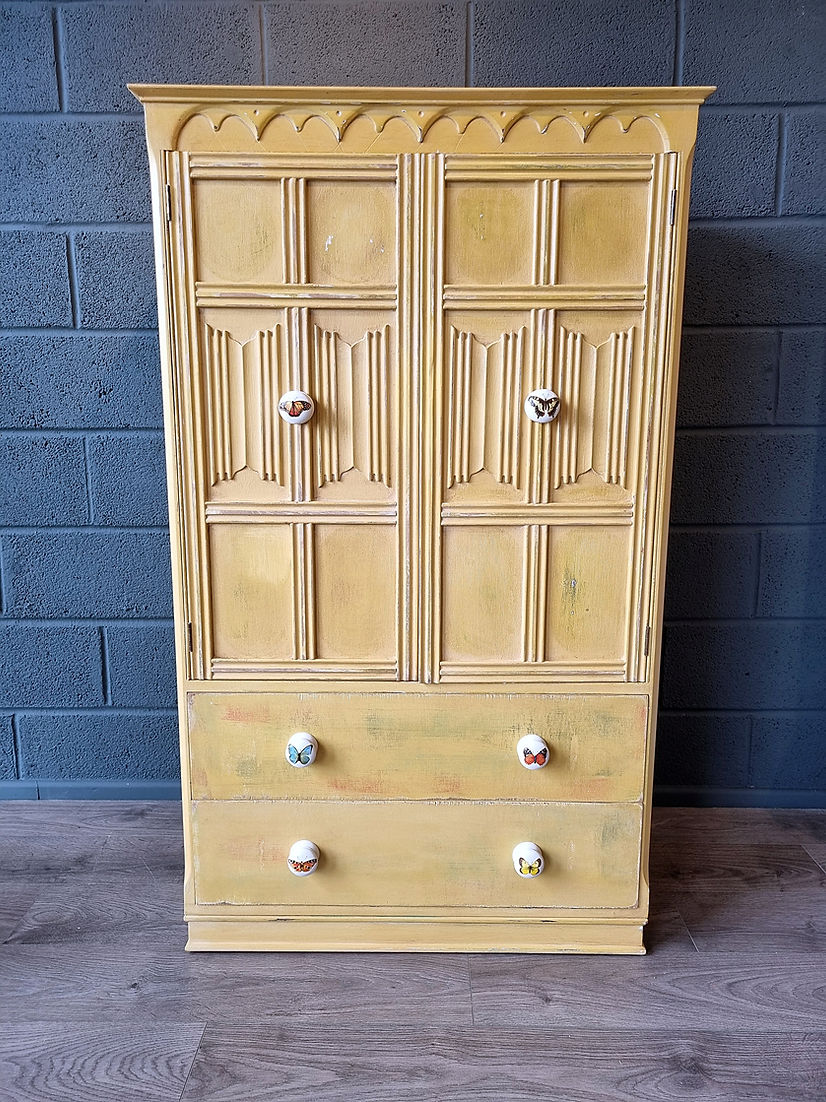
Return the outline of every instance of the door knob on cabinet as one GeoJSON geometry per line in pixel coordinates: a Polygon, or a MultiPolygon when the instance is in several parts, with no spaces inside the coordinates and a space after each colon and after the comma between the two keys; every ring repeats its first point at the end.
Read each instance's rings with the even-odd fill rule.
{"type": "Polygon", "coordinates": [[[534,422],[544,424],[552,421],[559,415],[561,404],[558,395],[550,389],[536,389],[528,394],[524,404],[524,410],[528,418],[534,422]]]}
{"type": "Polygon", "coordinates": [[[310,395],[303,391],[293,390],[284,393],[280,398],[277,406],[279,414],[284,421],[291,424],[302,424],[310,420],[315,411],[315,404],[310,395]]]}
{"type": "Polygon", "coordinates": [[[290,848],[287,859],[288,868],[293,875],[300,877],[308,876],[316,871],[319,859],[319,849],[313,842],[305,839],[297,841],[290,848]]]}
{"type": "Polygon", "coordinates": [[[297,768],[303,768],[312,764],[316,758],[318,746],[317,740],[307,732],[296,732],[289,740],[285,749],[285,756],[288,763],[297,768]]]}
{"type": "Polygon", "coordinates": [[[543,872],[545,864],[544,856],[539,846],[532,842],[527,841],[518,843],[513,849],[512,856],[514,868],[518,875],[524,878],[529,878],[539,875],[543,872]]]}
{"type": "Polygon", "coordinates": [[[516,747],[517,755],[521,765],[526,769],[533,770],[542,768],[547,764],[549,756],[549,749],[545,741],[539,736],[533,733],[528,733],[519,739],[516,747]]]}

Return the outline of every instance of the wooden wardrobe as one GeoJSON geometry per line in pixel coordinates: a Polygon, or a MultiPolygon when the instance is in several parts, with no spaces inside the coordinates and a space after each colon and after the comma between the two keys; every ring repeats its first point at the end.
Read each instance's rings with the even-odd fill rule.
{"type": "Polygon", "coordinates": [[[134,86],[146,112],[152,179],[164,387],[180,716],[189,949],[643,952],[655,718],[690,168],[699,105],[712,89],[399,89],[134,86]]]}

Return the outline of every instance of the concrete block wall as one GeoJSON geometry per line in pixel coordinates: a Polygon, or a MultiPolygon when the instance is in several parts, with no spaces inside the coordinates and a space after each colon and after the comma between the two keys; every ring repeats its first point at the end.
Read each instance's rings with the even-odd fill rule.
{"type": "Polygon", "coordinates": [[[177,768],[169,572],[147,171],[140,111],[123,86],[130,80],[175,82],[536,85],[713,83],[720,90],[702,114],[692,209],[657,771],[660,801],[807,806],[826,803],[826,324],[826,188],[824,179],[826,6],[802,0],[565,0],[164,0],[34,2],[0,2],[0,746],[0,794],[26,797],[175,795],[177,768]]]}

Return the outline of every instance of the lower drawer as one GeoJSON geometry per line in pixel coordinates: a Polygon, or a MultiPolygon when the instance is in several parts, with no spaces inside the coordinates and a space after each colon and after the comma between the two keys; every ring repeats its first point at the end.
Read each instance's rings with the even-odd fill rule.
{"type": "Polygon", "coordinates": [[[642,817],[640,804],[539,803],[509,804],[443,802],[201,801],[191,806],[194,848],[195,903],[283,907],[309,905],[334,909],[347,906],[428,908],[440,907],[619,908],[636,906],[638,895],[642,817]],[[291,844],[300,838],[316,842],[321,854],[316,872],[301,879],[290,874],[286,861],[291,844]],[[514,872],[511,853],[520,841],[534,841],[542,850],[547,865],[540,876],[523,879],[514,872]]]}
{"type": "Polygon", "coordinates": [[[188,707],[191,789],[193,799],[414,799],[440,798],[615,802],[640,799],[643,785],[647,712],[646,696],[478,693],[198,693],[189,694],[188,707]],[[319,742],[318,758],[309,768],[293,769],[285,759],[285,744],[296,731],[310,732],[319,742]],[[546,767],[530,771],[521,766],[515,748],[520,737],[530,731],[541,736],[550,748],[546,767]]]}

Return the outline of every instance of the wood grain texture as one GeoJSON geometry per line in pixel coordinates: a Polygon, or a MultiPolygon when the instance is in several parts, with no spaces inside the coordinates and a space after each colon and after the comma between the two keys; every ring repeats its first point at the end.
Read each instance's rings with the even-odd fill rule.
{"type": "Polygon", "coordinates": [[[604,958],[541,957],[526,961],[520,957],[475,957],[470,960],[475,1025],[517,1027],[529,1020],[537,1027],[604,1029],[687,1029],[702,1023],[706,1029],[727,1030],[735,1020],[739,1028],[754,1030],[821,1029],[826,1013],[826,989],[823,982],[823,956],[817,952],[784,957],[756,952],[726,953],[708,951],[677,959],[666,957],[628,958],[621,961],[604,958]]]}
{"type": "Polygon", "coordinates": [[[143,1025],[131,1023],[127,1029],[120,1025],[91,1024],[87,1025],[45,1021],[4,1026],[0,1038],[0,1102],[137,1102],[144,1099],[154,1102],[179,1102],[204,1028],[204,1023],[157,1022],[143,1025]]]}
{"type": "Polygon", "coordinates": [[[793,844],[803,845],[826,843],[826,810],[763,809],[759,808],[656,808],[653,813],[652,836],[660,847],[691,844],[702,847],[708,845],[773,845],[793,844]]]}
{"type": "Polygon", "coordinates": [[[688,843],[674,849],[656,841],[652,848],[650,867],[651,890],[667,890],[689,886],[692,892],[716,891],[737,892],[769,887],[788,890],[826,885],[826,877],[814,858],[800,845],[699,845],[688,843]]]}
{"type": "Polygon", "coordinates": [[[313,1026],[299,1030],[254,1022],[207,1027],[181,1102],[286,1102],[322,1098],[325,1102],[447,1099],[464,1102],[481,1099],[540,1102],[551,1098],[574,1102],[721,1100],[728,1102],[799,1102],[826,1088],[826,1032],[796,1034],[684,1031],[679,1037],[662,1030],[597,1032],[573,1029],[545,1030],[496,1028],[410,1031],[388,1026],[362,1031],[350,1028],[326,1030],[313,1026]]]}
{"type": "Polygon", "coordinates": [[[677,894],[674,900],[698,949],[702,952],[749,952],[757,945],[762,953],[803,954],[826,951],[826,888],[822,883],[791,888],[761,885],[750,891],[687,891],[677,894]]]}
{"type": "Polygon", "coordinates": [[[182,904],[178,874],[161,880],[138,863],[132,872],[115,875],[103,872],[79,875],[42,890],[8,938],[8,944],[47,944],[64,943],[77,945],[118,944],[125,940],[133,944],[144,944],[171,949],[180,948],[186,941],[186,928],[182,919],[182,904]]]}
{"type": "Polygon", "coordinates": [[[203,1021],[217,1017],[229,1022],[240,1017],[331,1024],[377,1025],[389,1020],[402,1025],[455,1027],[472,1023],[467,957],[460,955],[419,955],[409,958],[400,953],[363,956],[356,954],[185,954],[181,949],[154,948],[146,943],[135,945],[121,938],[120,943],[12,945],[0,946],[0,1022],[45,1021],[203,1021]]]}

